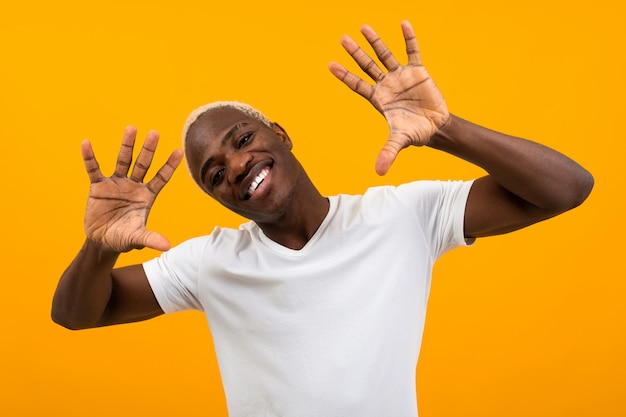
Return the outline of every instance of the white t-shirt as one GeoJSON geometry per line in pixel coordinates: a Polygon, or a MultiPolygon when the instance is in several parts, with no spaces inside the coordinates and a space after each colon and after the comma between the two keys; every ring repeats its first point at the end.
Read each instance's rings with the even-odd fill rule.
{"type": "Polygon", "coordinates": [[[361,196],[341,195],[330,197],[330,210],[316,233],[302,250],[292,250],[272,241],[251,221],[237,229],[216,228],[211,235],[192,239],[145,263],[144,268],[160,306],[167,313],[195,308],[205,312],[212,333],[230,415],[236,417],[282,416],[289,417],[417,417],[415,373],[423,331],[433,263],[448,250],[465,244],[463,229],[465,205],[472,182],[419,181],[397,187],[374,187],[361,196]]]}

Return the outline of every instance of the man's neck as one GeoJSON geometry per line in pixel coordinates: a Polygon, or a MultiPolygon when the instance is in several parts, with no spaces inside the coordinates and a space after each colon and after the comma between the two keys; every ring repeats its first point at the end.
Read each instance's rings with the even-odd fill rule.
{"type": "Polygon", "coordinates": [[[316,195],[305,199],[299,199],[293,203],[293,207],[281,217],[280,221],[268,223],[257,223],[267,237],[276,242],[288,248],[295,250],[299,250],[303,248],[316,232],[326,217],[328,213],[330,205],[328,198],[324,197],[315,190],[316,195]]]}

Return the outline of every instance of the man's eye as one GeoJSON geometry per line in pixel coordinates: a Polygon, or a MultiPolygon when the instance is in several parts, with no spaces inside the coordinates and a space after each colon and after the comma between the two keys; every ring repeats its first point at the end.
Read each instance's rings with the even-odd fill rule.
{"type": "Polygon", "coordinates": [[[240,148],[244,146],[251,138],[252,137],[252,133],[248,133],[241,137],[237,143],[237,147],[240,148]]]}
{"type": "Polygon", "coordinates": [[[224,169],[219,169],[219,170],[215,172],[211,179],[211,182],[213,186],[217,185],[221,179],[224,173],[224,169]]]}

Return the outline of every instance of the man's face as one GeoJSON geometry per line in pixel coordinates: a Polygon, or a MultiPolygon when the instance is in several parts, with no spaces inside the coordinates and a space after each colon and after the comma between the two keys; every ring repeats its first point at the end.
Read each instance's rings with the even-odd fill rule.
{"type": "Polygon", "coordinates": [[[300,176],[301,166],[291,152],[292,144],[288,136],[281,127],[274,123],[271,128],[235,109],[223,108],[210,111],[199,118],[193,125],[189,132],[187,142],[187,157],[193,179],[210,195],[227,208],[247,218],[260,222],[268,222],[278,218],[287,208],[293,196],[300,176]]]}

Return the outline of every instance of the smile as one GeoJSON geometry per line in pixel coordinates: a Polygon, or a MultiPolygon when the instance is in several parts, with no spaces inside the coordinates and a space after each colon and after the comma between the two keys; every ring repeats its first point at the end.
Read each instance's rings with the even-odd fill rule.
{"type": "Polygon", "coordinates": [[[259,187],[269,173],[270,170],[269,167],[265,167],[259,173],[253,180],[249,187],[248,186],[247,195],[251,197],[254,193],[259,187]]]}

